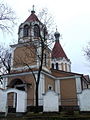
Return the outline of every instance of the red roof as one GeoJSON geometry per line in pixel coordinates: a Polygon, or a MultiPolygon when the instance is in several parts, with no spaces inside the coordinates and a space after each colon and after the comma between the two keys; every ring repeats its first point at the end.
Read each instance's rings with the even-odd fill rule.
{"type": "Polygon", "coordinates": [[[68,59],[60,43],[59,42],[55,42],[55,44],[52,50],[52,58],[63,58],[64,56],[64,58],[68,59]]]}
{"type": "Polygon", "coordinates": [[[34,11],[32,11],[31,14],[25,21],[26,22],[39,21],[38,17],[36,16],[34,11]]]}

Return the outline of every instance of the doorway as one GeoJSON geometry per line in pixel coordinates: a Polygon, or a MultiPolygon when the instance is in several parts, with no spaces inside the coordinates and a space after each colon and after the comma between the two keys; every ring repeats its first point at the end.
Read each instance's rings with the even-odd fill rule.
{"type": "Polygon", "coordinates": [[[15,113],[16,112],[17,104],[17,93],[13,92],[11,92],[7,94],[7,102],[8,112],[11,113],[15,113]]]}

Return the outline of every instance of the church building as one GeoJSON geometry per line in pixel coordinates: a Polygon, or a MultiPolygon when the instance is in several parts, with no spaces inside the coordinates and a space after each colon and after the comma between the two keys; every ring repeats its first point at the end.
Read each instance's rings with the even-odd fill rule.
{"type": "MultiPolygon", "coordinates": [[[[78,108],[79,106],[78,98],[78,94],[82,92],[84,88],[85,89],[88,88],[88,82],[86,78],[81,74],[77,73],[73,73],[71,70],[71,62],[70,60],[63,49],[60,42],[60,33],[56,30],[55,34],[54,32],[55,42],[52,50],[47,46],[48,42],[48,32],[46,26],[40,21],[36,15],[34,10],[32,10],[30,16],[19,26],[18,33],[18,43],[10,46],[12,49],[12,55],[11,64],[12,68],[11,69],[11,73],[9,74],[4,75],[4,80],[5,78],[7,82],[6,90],[15,89],[26,93],[25,106],[26,104],[26,110],[31,107],[35,106],[36,102],[36,94],[35,96],[36,88],[36,82],[38,77],[38,73],[40,66],[41,58],[41,54],[42,50],[40,46],[41,44],[41,40],[45,42],[43,43],[46,44],[43,57],[43,64],[40,76],[39,86],[38,95],[38,100],[39,106],[43,106],[43,94],[44,94],[51,90],[58,94],[59,102],[59,106],[63,108],[68,107],[78,108]]],[[[9,91],[7,94],[7,106],[10,107],[17,108],[17,102],[18,96],[16,92],[9,91]]],[[[23,99],[23,95],[22,98],[20,99],[23,99]]]]}

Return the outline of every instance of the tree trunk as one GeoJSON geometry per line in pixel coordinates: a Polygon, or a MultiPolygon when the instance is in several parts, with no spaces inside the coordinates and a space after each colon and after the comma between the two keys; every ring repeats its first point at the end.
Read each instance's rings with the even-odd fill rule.
{"type": "Polygon", "coordinates": [[[38,108],[38,83],[36,81],[36,108],[38,108]]]}
{"type": "Polygon", "coordinates": [[[43,62],[44,50],[44,43],[42,37],[40,35],[41,41],[41,59],[39,68],[37,77],[36,86],[36,112],[40,112],[38,110],[39,105],[38,104],[38,91],[40,79],[41,72],[42,70],[43,62]]]}

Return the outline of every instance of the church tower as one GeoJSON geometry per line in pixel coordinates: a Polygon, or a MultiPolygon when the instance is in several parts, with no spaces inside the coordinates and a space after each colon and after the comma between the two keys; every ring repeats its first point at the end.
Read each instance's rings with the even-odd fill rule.
{"type": "Polygon", "coordinates": [[[53,69],[61,70],[69,72],[71,71],[71,63],[64,51],[59,41],[60,35],[60,34],[57,30],[56,28],[56,31],[54,35],[55,37],[55,42],[54,46],[52,50],[51,57],[52,55],[52,64],[51,62],[52,66],[52,70],[53,69]]]}
{"type": "MultiPolygon", "coordinates": [[[[12,66],[13,70],[21,68],[20,69],[26,68],[24,67],[30,66],[30,68],[38,68],[40,62],[39,58],[40,58],[41,51],[41,47],[39,46],[43,43],[41,43],[41,39],[46,41],[43,42],[46,43],[47,43],[47,30],[46,26],[42,23],[41,22],[38,18],[35,13],[34,8],[33,9],[31,12],[31,15],[22,23],[21,24],[19,27],[18,32],[18,44],[14,45],[11,45],[12,49],[13,47],[13,51],[12,66]]],[[[48,47],[46,49],[45,47],[44,55],[43,68],[48,69],[46,70],[50,69],[50,60],[47,59],[47,58],[50,54],[51,51],[50,51],[48,47]]]]}
{"type": "Polygon", "coordinates": [[[20,27],[19,25],[18,36],[18,43],[28,42],[33,41],[39,39],[40,39],[40,33],[43,38],[44,36],[44,32],[46,32],[46,28],[44,24],[42,23],[41,22],[35,14],[34,7],[32,11],[31,10],[31,15],[26,19],[24,23],[21,23],[20,27]]]}

